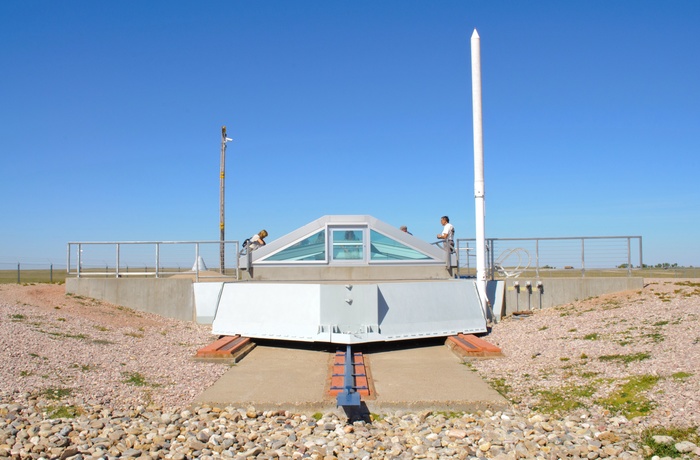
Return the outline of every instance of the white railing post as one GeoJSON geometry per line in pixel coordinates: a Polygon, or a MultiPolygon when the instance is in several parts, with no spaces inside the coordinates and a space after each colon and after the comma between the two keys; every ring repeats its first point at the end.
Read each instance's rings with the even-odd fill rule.
{"type": "Polygon", "coordinates": [[[120,267],[120,243],[116,243],[116,260],[115,277],[118,278],[120,277],[119,271],[120,267]]]}

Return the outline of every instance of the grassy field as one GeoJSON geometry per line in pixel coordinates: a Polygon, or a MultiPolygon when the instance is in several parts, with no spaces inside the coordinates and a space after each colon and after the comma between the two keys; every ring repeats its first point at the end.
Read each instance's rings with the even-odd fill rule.
{"type": "MultiPolygon", "coordinates": [[[[19,284],[42,283],[64,283],[67,276],[65,269],[56,269],[52,272],[48,269],[22,269],[19,273],[19,284]]],[[[700,278],[700,268],[689,268],[659,269],[652,268],[648,269],[632,269],[632,276],[647,278],[700,278]]],[[[569,277],[573,278],[581,277],[581,270],[573,269],[561,270],[540,269],[539,278],[569,277]]],[[[628,274],[626,269],[592,269],[585,272],[585,277],[624,277],[628,274]]],[[[18,270],[0,270],[0,283],[18,283],[18,270]]],[[[535,270],[526,270],[518,278],[536,278],[535,270]]],[[[469,274],[465,269],[459,273],[464,276],[475,276],[475,270],[471,269],[469,274]]],[[[178,270],[161,268],[163,272],[175,272],[178,270]]],[[[101,277],[114,277],[111,275],[94,275],[101,277]]],[[[85,275],[89,276],[89,271],[83,271],[85,275]]],[[[130,275],[129,277],[137,277],[140,275],[130,275]]],[[[148,269],[153,271],[152,267],[148,269]]]]}

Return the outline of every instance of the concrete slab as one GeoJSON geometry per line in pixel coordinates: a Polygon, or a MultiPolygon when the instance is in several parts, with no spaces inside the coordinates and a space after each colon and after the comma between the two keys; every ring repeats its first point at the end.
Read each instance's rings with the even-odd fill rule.
{"type": "Polygon", "coordinates": [[[508,405],[508,401],[482,380],[475,372],[471,370],[450,350],[444,344],[370,354],[370,369],[376,393],[376,399],[366,401],[367,407],[375,413],[386,409],[452,411],[471,411],[489,409],[505,409],[508,405]]]}
{"type": "MultiPolygon", "coordinates": [[[[363,349],[375,390],[374,396],[362,398],[367,410],[378,413],[397,410],[471,411],[489,409],[503,409],[508,407],[508,402],[465,365],[443,344],[432,342],[429,346],[375,351],[363,349]]],[[[242,407],[253,406],[258,410],[289,410],[310,413],[337,409],[335,398],[325,394],[334,353],[323,350],[281,347],[263,344],[259,344],[249,355],[225,374],[213,385],[196,398],[195,404],[208,404],[221,407],[227,406],[242,407]]]]}
{"type": "Polygon", "coordinates": [[[213,406],[224,406],[245,407],[252,405],[259,410],[290,410],[313,411],[335,407],[334,400],[323,401],[326,380],[332,354],[326,352],[306,349],[273,347],[258,344],[242,361],[234,366],[215,383],[194,400],[196,404],[209,404],[213,406]]]}

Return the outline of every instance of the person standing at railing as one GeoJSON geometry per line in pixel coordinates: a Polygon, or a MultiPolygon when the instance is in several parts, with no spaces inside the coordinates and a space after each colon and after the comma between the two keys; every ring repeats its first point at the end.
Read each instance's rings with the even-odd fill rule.
{"type": "Polygon", "coordinates": [[[257,234],[253,236],[249,239],[248,247],[251,251],[263,246],[266,244],[264,238],[268,236],[268,232],[263,229],[257,234]]]}
{"type": "Polygon", "coordinates": [[[449,217],[445,215],[441,217],[441,225],[443,225],[443,231],[437,235],[438,240],[439,239],[445,240],[445,247],[449,248],[452,253],[454,250],[454,234],[455,230],[453,225],[449,223],[449,217]]]}

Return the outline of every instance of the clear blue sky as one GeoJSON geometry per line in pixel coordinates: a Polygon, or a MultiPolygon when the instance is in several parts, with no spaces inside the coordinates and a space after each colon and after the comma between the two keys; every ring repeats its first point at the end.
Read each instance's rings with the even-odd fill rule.
{"type": "Polygon", "coordinates": [[[664,262],[700,266],[699,234],[700,220],[700,2],[696,1],[342,1],[0,1],[0,189],[1,195],[0,262],[64,262],[67,241],[146,240],[218,240],[220,126],[228,126],[226,213],[226,239],[243,239],[265,227],[273,240],[325,214],[368,214],[396,226],[404,224],[418,237],[433,241],[442,214],[449,214],[460,238],[474,237],[473,163],[470,38],[475,27],[481,36],[487,221],[486,237],[642,235],[645,264],[664,262]]]}

